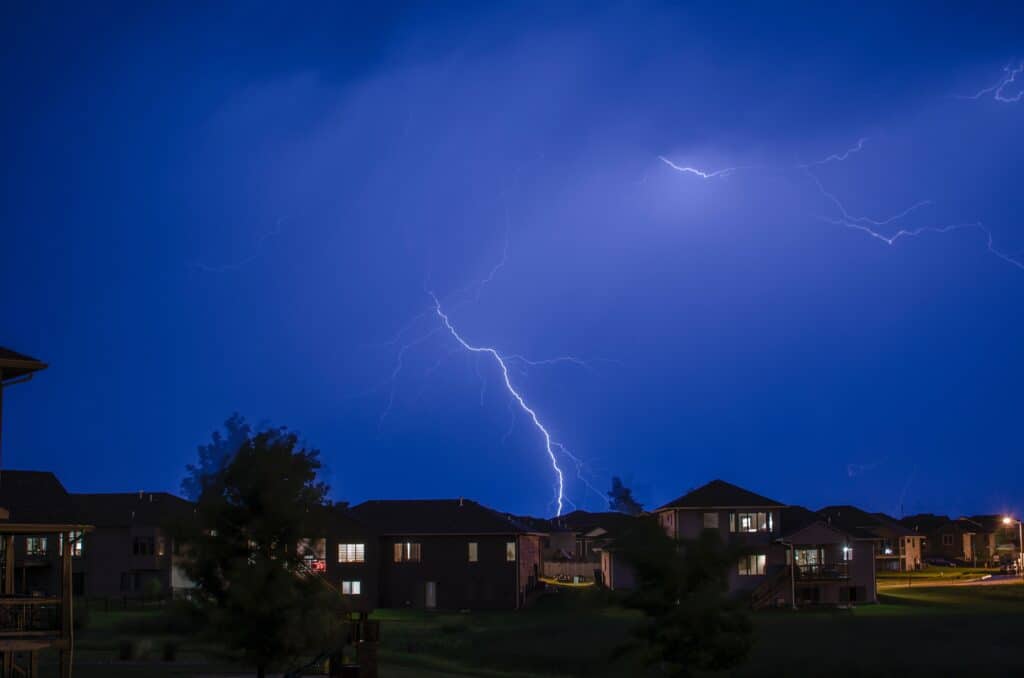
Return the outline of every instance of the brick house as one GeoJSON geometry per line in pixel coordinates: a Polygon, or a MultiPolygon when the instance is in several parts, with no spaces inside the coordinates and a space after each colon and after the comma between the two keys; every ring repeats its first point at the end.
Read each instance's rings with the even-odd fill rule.
{"type": "Polygon", "coordinates": [[[526,527],[511,517],[466,499],[441,500],[374,500],[351,507],[350,516],[377,534],[380,550],[377,592],[378,607],[411,607],[427,609],[517,609],[523,605],[527,595],[538,586],[541,568],[543,534],[526,527]]]}

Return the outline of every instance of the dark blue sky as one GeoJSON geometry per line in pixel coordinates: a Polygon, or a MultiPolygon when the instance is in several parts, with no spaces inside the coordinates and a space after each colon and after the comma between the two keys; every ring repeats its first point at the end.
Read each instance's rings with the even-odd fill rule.
{"type": "MultiPolygon", "coordinates": [[[[426,291],[435,291],[466,341],[533,358],[574,355],[589,364],[512,365],[511,379],[554,436],[584,462],[580,474],[602,492],[620,474],[647,505],[656,505],[717,476],[790,503],[850,503],[894,513],[1021,510],[1024,469],[1024,266],[1024,206],[1019,177],[1024,109],[1018,81],[971,99],[1024,57],[1020,5],[868,7],[860,3],[775,7],[708,4],[593,4],[363,8],[331,5],[315,9],[239,3],[203,7],[7,5],[0,23],[4,174],[0,204],[0,343],[47,360],[51,369],[6,398],[4,465],[55,470],[73,491],[175,489],[198,444],[232,412],[293,427],[322,450],[336,498],[469,496],[513,512],[550,513],[553,475],[539,433],[510,399],[492,358],[467,354],[440,326],[426,291]],[[712,179],[674,170],[658,157],[705,171],[740,168],[712,179]],[[884,220],[923,200],[934,201],[887,225],[852,219],[884,220]],[[928,229],[889,244],[856,225],[890,238],[900,230],[928,229]],[[855,147],[861,150],[803,171],[800,166],[855,147]],[[848,219],[814,182],[842,202],[848,219]]],[[[588,509],[601,505],[562,453],[569,499],[588,509]]]]}

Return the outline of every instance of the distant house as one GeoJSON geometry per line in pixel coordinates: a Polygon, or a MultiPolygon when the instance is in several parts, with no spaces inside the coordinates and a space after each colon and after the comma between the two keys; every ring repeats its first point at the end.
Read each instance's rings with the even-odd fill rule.
{"type": "Polygon", "coordinates": [[[996,566],[1004,559],[1000,556],[1006,555],[1005,560],[1014,560],[1015,547],[1018,537],[1016,529],[1011,529],[1003,523],[1003,516],[991,514],[970,516],[967,519],[978,525],[979,529],[975,537],[974,549],[979,562],[989,566],[996,566]]]}
{"type": "Polygon", "coordinates": [[[523,605],[528,594],[538,587],[541,571],[543,534],[520,523],[511,517],[466,499],[440,500],[382,500],[368,501],[353,507],[350,516],[378,535],[380,550],[377,596],[379,607],[409,607],[431,609],[517,609],[523,605]]]}
{"type": "Polygon", "coordinates": [[[925,558],[946,560],[967,565],[985,565],[989,559],[994,558],[994,546],[990,547],[994,539],[982,525],[970,519],[964,518],[952,519],[946,516],[931,514],[918,514],[901,519],[900,523],[924,536],[923,550],[925,558]]]}
{"type": "Polygon", "coordinates": [[[180,564],[181,555],[172,535],[174,526],[190,520],[194,513],[194,504],[169,492],[141,492],[133,493],[71,494],[76,517],[96,527],[85,541],[80,568],[76,568],[76,583],[81,594],[91,597],[182,595],[194,586],[186,576],[180,564]]]}
{"type": "Polygon", "coordinates": [[[922,550],[923,536],[892,518],[882,513],[870,513],[849,505],[827,506],[817,512],[830,523],[840,528],[862,531],[880,539],[876,556],[877,570],[882,571],[913,571],[921,568],[923,555],[922,550]]]}
{"type": "Polygon", "coordinates": [[[678,539],[694,539],[704,530],[716,531],[724,542],[739,548],[744,553],[729,575],[729,590],[737,594],[750,594],[756,606],[782,604],[829,604],[875,602],[875,556],[878,538],[863,531],[829,525],[826,519],[801,507],[792,507],[721,480],[714,480],[655,510],[661,525],[669,536],[678,539]]]}
{"type": "Polygon", "coordinates": [[[635,584],[632,568],[616,555],[614,541],[636,525],[637,518],[620,512],[590,512],[578,510],[550,520],[549,534],[552,543],[559,543],[563,547],[550,554],[546,552],[543,565],[543,573],[548,579],[593,582],[614,590],[632,589],[635,584]]]}

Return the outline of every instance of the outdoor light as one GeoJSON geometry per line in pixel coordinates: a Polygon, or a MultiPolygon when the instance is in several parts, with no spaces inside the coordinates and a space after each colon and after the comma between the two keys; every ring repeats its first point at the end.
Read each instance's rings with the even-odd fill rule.
{"type": "Polygon", "coordinates": [[[890,555],[894,552],[893,551],[891,547],[887,547],[883,550],[886,555],[890,555]]]}

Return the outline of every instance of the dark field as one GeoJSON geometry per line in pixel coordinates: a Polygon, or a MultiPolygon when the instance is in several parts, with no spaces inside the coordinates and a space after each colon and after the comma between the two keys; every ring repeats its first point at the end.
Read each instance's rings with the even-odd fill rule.
{"type": "MultiPolygon", "coordinates": [[[[1024,675],[1024,585],[897,589],[882,595],[882,604],[849,610],[829,610],[795,613],[780,611],[755,614],[755,645],[748,662],[731,676],[937,676],[952,675],[995,676],[1024,675]]],[[[465,676],[645,676],[643,668],[611,657],[637,617],[591,592],[563,592],[543,598],[531,609],[517,613],[429,613],[417,611],[380,611],[376,615],[382,622],[381,664],[383,678],[465,676]]],[[[245,670],[216,650],[163,623],[160,610],[94,613],[78,638],[75,677],[90,678],[97,676],[151,678],[245,674],[245,670]],[[138,658],[131,661],[118,660],[123,644],[132,643],[138,658]],[[168,642],[177,649],[174,661],[161,660],[168,642]]]]}

